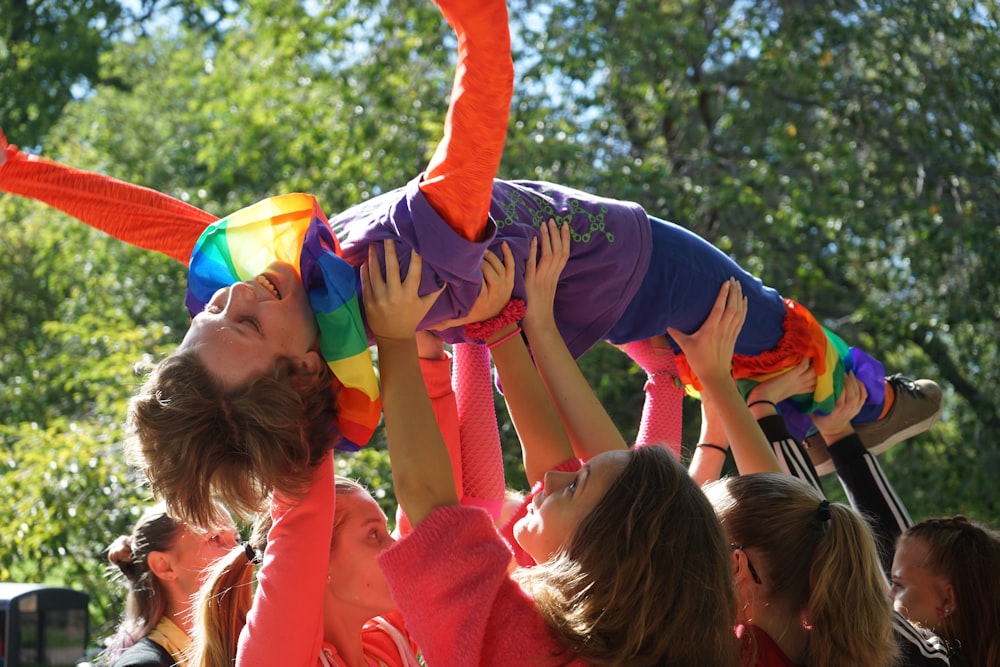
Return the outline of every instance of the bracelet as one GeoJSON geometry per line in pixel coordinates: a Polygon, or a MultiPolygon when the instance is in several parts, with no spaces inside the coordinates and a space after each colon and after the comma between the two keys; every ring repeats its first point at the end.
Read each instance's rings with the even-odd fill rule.
{"type": "Polygon", "coordinates": [[[487,344],[487,348],[491,349],[508,341],[521,333],[521,328],[517,326],[513,331],[496,341],[487,344]]]}
{"type": "Polygon", "coordinates": [[[524,316],[526,308],[524,300],[517,298],[511,298],[498,315],[479,322],[466,324],[464,328],[465,338],[485,342],[493,334],[510,324],[520,321],[524,316]]]}
{"type": "Polygon", "coordinates": [[[777,406],[775,402],[768,400],[755,400],[751,402],[746,407],[751,408],[756,405],[761,404],[771,405],[770,406],[777,411],[777,406]]]}
{"type": "Polygon", "coordinates": [[[714,444],[704,443],[700,443],[696,445],[696,448],[707,448],[715,450],[720,452],[724,455],[728,455],[728,449],[714,444]]]}

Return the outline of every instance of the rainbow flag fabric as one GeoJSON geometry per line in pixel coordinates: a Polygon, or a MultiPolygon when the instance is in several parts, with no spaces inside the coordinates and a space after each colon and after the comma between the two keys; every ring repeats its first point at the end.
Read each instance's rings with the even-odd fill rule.
{"type": "Polygon", "coordinates": [[[360,285],[354,269],[341,258],[340,246],[315,198],[309,195],[297,193],[271,197],[234,213],[210,225],[198,239],[190,259],[186,304],[192,316],[199,313],[217,290],[240,281],[251,280],[275,261],[285,262],[296,268],[309,297],[319,327],[321,352],[339,383],[335,425],[346,442],[338,443],[337,448],[355,450],[369,441],[380,418],[381,402],[358,298],[360,285]]]}

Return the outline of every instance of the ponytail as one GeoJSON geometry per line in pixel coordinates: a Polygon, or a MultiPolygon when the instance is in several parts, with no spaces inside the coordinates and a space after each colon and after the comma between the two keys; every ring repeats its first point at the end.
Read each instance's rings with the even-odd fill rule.
{"type": "Polygon", "coordinates": [[[803,622],[811,627],[806,664],[818,666],[849,665],[878,667],[892,663],[896,647],[892,631],[892,609],[877,554],[877,548],[870,527],[855,511],[845,505],[834,503],[828,506],[829,518],[825,523],[825,532],[816,545],[809,573],[809,595],[803,611],[803,622]]]}
{"type": "Polygon", "coordinates": [[[227,555],[215,561],[193,601],[192,643],[187,658],[187,667],[232,667],[236,658],[239,637],[253,602],[253,584],[256,566],[260,561],[266,542],[266,536],[271,523],[271,515],[265,511],[256,517],[248,543],[233,548],[227,555]]]}
{"type": "Polygon", "coordinates": [[[754,551],[754,564],[773,610],[781,609],[790,616],[789,623],[801,623],[809,632],[806,663],[813,667],[836,667],[842,665],[881,667],[892,664],[897,651],[892,632],[892,611],[871,530],[864,520],[848,506],[829,502],[802,480],[780,473],[760,473],[722,479],[705,487],[730,542],[754,551]]]}

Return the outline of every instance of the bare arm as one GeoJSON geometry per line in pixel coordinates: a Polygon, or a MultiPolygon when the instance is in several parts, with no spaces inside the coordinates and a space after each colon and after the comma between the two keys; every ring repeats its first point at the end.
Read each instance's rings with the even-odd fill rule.
{"type": "Polygon", "coordinates": [[[533,240],[527,263],[525,281],[527,308],[523,323],[541,379],[567,431],[575,453],[580,458],[586,460],[604,451],[627,448],[627,444],[593,391],[567,347],[557,328],[553,313],[553,303],[560,275],[568,260],[570,252],[570,231],[568,225],[558,226],[552,219],[541,227],[540,239],[533,240]],[[536,251],[540,245],[540,257],[536,257],[536,251]]]}
{"type": "Polygon", "coordinates": [[[712,403],[722,422],[740,474],[781,470],[767,440],[738,390],[730,370],[735,341],[745,320],[747,305],[739,282],[731,278],[723,284],[710,314],[699,330],[690,335],[670,328],[669,333],[683,350],[688,362],[701,380],[704,393],[712,403]]]}
{"type": "Polygon", "coordinates": [[[435,417],[422,377],[415,334],[417,326],[441,291],[420,297],[418,290],[422,266],[421,258],[414,252],[406,279],[401,281],[394,243],[388,239],[385,243],[386,274],[384,279],[374,246],[369,247],[368,261],[362,268],[362,282],[367,320],[378,346],[386,432],[396,496],[414,528],[437,507],[458,504],[450,458],[435,417]]]}
{"type": "MultiPolygon", "coordinates": [[[[504,398],[520,441],[527,480],[533,485],[542,479],[545,473],[573,457],[574,453],[565,427],[548,394],[535,365],[514,323],[493,335],[490,351],[504,390],[504,398]]],[[[489,289],[491,283],[505,285],[513,277],[514,261],[509,249],[504,245],[504,263],[489,253],[486,258],[491,268],[484,267],[484,280],[489,289]],[[490,279],[494,275],[504,276],[504,280],[490,279]]]]}

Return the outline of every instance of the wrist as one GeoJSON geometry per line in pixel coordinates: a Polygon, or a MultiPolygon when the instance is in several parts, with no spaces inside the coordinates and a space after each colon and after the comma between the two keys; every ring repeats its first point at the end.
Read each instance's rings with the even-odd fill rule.
{"type": "Polygon", "coordinates": [[[521,329],[516,322],[512,322],[492,334],[484,341],[488,348],[492,349],[507,342],[521,333],[521,329]]]}
{"type": "Polygon", "coordinates": [[[817,426],[819,433],[828,446],[846,438],[856,433],[852,425],[849,422],[847,425],[833,428],[820,428],[817,426]]]}
{"type": "MultiPolygon", "coordinates": [[[[464,325],[464,333],[467,340],[478,341],[489,343],[492,337],[499,332],[512,325],[516,325],[524,317],[525,311],[525,301],[518,298],[511,298],[503,308],[500,313],[495,316],[482,321],[464,325]]],[[[506,333],[510,333],[512,329],[507,329],[506,333]]]]}

